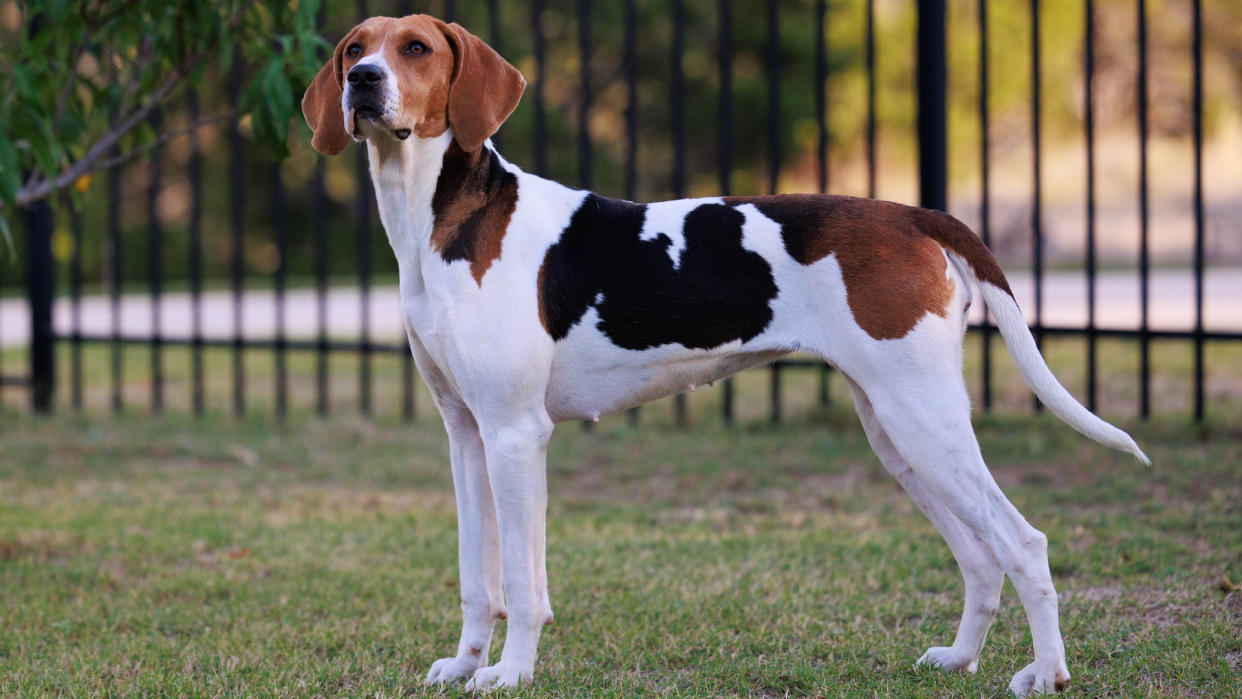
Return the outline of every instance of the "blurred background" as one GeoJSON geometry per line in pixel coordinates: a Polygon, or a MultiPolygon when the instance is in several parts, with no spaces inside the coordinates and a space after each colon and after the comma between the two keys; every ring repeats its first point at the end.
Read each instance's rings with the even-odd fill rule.
{"type": "MultiPolygon", "coordinates": [[[[617,1],[436,0],[426,3],[371,1],[315,7],[320,62],[350,27],[369,15],[426,12],[457,21],[499,50],[529,81],[523,101],[495,140],[510,162],[562,182],[633,200],[813,190],[927,204],[918,164],[932,152],[919,133],[919,65],[935,61],[917,34],[928,8],[943,4],[944,82],[943,205],[983,235],[1000,259],[1059,376],[1092,407],[1120,415],[1236,413],[1242,394],[1236,369],[1242,337],[1242,75],[1242,5],[1226,0],[949,0],[617,1]]],[[[230,61],[206,61],[196,87],[175,90],[144,125],[152,133],[188,131],[123,164],[76,179],[74,204],[57,206],[50,224],[51,288],[52,407],[95,410],[227,412],[356,411],[413,416],[432,408],[413,374],[400,325],[395,264],[377,216],[361,147],[329,159],[314,154],[300,116],[287,129],[287,157],[276,158],[250,115],[185,129],[203,116],[230,111],[254,84],[256,68],[238,54],[230,61]]],[[[643,412],[684,425],[699,419],[775,420],[847,395],[825,368],[797,357],[788,363],[752,372],[733,385],[643,412]]],[[[30,237],[18,233],[0,275],[0,403],[25,410],[41,386],[32,334],[30,237]]],[[[1030,410],[1031,402],[986,325],[968,339],[967,376],[981,409],[1030,410]]],[[[0,3],[0,32],[8,43],[30,34],[29,15],[19,3],[0,3]]],[[[305,79],[288,76],[295,99],[305,79]]]]}

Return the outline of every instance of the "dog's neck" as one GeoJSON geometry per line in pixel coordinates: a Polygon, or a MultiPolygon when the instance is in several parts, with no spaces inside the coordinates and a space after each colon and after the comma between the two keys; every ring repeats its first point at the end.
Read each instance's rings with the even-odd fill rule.
{"type": "Polygon", "coordinates": [[[430,253],[445,262],[469,260],[471,274],[480,286],[484,274],[498,256],[508,222],[517,198],[517,179],[512,169],[487,142],[475,151],[464,151],[453,141],[451,130],[432,139],[412,137],[402,141],[375,135],[368,139],[369,163],[384,226],[398,263],[403,287],[420,285],[425,260],[430,253]]]}
{"type": "Polygon", "coordinates": [[[372,134],[367,140],[369,168],[377,199],[381,220],[395,255],[403,278],[417,272],[421,259],[421,253],[426,250],[433,224],[432,201],[446,152],[452,142],[451,129],[439,136],[427,138],[412,136],[401,142],[385,134],[372,134]]]}

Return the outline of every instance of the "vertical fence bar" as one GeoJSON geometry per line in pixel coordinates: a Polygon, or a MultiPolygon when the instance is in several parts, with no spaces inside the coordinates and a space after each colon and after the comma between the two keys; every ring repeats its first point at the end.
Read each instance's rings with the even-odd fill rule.
{"type": "Polygon", "coordinates": [[[1205,229],[1203,183],[1203,57],[1202,0],[1193,0],[1193,34],[1192,49],[1193,71],[1193,118],[1194,170],[1194,361],[1194,419],[1200,423],[1205,417],[1204,313],[1203,294],[1205,257],[1205,229]]]}
{"type": "Polygon", "coordinates": [[[877,192],[876,181],[877,177],[876,146],[877,133],[876,94],[876,49],[874,15],[874,0],[866,0],[865,57],[867,76],[867,161],[868,165],[867,176],[867,196],[875,199],[877,192]]]}
{"type": "Polygon", "coordinates": [[[66,202],[70,220],[71,233],[73,241],[73,252],[70,265],[71,322],[71,405],[76,410],[81,410],[83,403],[81,307],[82,244],[82,235],[83,231],[81,211],[66,198],[66,202]]]}
{"type": "MultiPolygon", "coordinates": [[[[356,252],[359,296],[360,329],[359,336],[359,413],[370,416],[372,410],[371,387],[371,363],[370,318],[371,232],[371,202],[373,198],[368,163],[368,150],[361,146],[355,153],[355,198],[356,252]]],[[[369,15],[367,0],[357,0],[356,5],[357,14],[360,20],[369,15]]],[[[445,21],[451,21],[455,13],[452,0],[445,0],[445,21]]]]}
{"type": "Polygon", "coordinates": [[[673,197],[682,198],[685,192],[685,171],[684,154],[685,150],[684,117],[684,78],[682,61],[684,52],[684,0],[672,0],[672,11],[671,64],[670,97],[673,147],[672,182],[673,197]]]}
{"type": "Polygon", "coordinates": [[[779,178],[781,166],[781,142],[780,125],[781,111],[780,72],[780,37],[778,0],[768,0],[767,5],[767,112],[768,188],[769,194],[777,194],[779,190],[779,178]]]}
{"type": "Polygon", "coordinates": [[[370,319],[369,308],[370,304],[371,248],[371,183],[365,148],[358,148],[355,161],[355,207],[357,278],[358,282],[360,323],[359,334],[359,413],[367,415],[372,413],[371,346],[370,319]]]}
{"type": "MultiPolygon", "coordinates": [[[[456,21],[457,13],[456,3],[455,0],[444,0],[444,13],[443,20],[446,22],[452,22],[456,21]]],[[[360,18],[366,17],[366,12],[360,14],[360,18]]]]}
{"type": "Polygon", "coordinates": [[[625,113],[626,144],[624,170],[625,199],[632,201],[637,198],[638,113],[639,106],[637,88],[637,58],[636,54],[637,32],[637,14],[634,0],[625,0],[624,11],[624,69],[627,99],[625,113]]]}
{"type": "Polygon", "coordinates": [[[122,374],[122,352],[121,335],[120,292],[122,265],[120,193],[121,165],[116,165],[109,169],[107,196],[108,200],[107,215],[108,246],[111,268],[109,277],[109,290],[111,335],[109,347],[112,390],[111,407],[114,412],[119,412],[123,407],[122,374]]]}
{"type": "Polygon", "coordinates": [[[1096,221],[1095,198],[1095,136],[1093,83],[1095,71],[1094,60],[1094,43],[1095,23],[1094,0],[1086,0],[1084,4],[1085,21],[1084,56],[1084,117],[1086,157],[1086,219],[1085,254],[1087,306],[1086,344],[1087,348],[1087,408],[1094,412],[1097,408],[1097,347],[1096,324],[1096,221]]]}
{"type": "Polygon", "coordinates": [[[54,293],[54,267],[51,246],[53,227],[52,211],[46,200],[39,200],[23,210],[27,244],[27,289],[30,308],[30,379],[32,408],[37,413],[46,414],[51,412],[55,386],[55,354],[52,309],[54,293]]]}
{"type": "Polygon", "coordinates": [[[542,176],[547,175],[546,136],[546,114],[544,97],[545,79],[545,38],[542,20],[543,16],[544,0],[531,0],[531,24],[534,37],[533,56],[535,63],[535,76],[533,90],[534,122],[534,157],[536,174],[542,176]]]}
{"type": "MultiPolygon", "coordinates": [[[[205,409],[201,294],[202,288],[202,160],[198,130],[190,131],[190,157],[188,165],[188,174],[190,187],[189,238],[188,260],[191,301],[191,356],[192,410],[195,415],[202,415],[205,409]]],[[[187,92],[187,110],[190,123],[197,123],[199,116],[198,91],[192,88],[187,92]]]]}
{"type": "Polygon", "coordinates": [[[1146,0],[1137,0],[1138,44],[1138,90],[1139,168],[1139,200],[1140,230],[1139,253],[1140,297],[1140,332],[1139,409],[1141,418],[1146,419],[1150,416],[1150,355],[1149,292],[1150,261],[1149,256],[1149,201],[1148,178],[1148,48],[1146,0]]]}
{"type": "MultiPolygon", "coordinates": [[[[636,32],[637,14],[634,0],[624,0],[624,70],[627,98],[625,116],[626,143],[625,148],[624,177],[625,199],[632,201],[637,197],[638,105],[636,55],[636,32]]],[[[627,421],[632,427],[638,424],[640,409],[636,406],[627,410],[627,421]]]]}
{"type": "MultiPolygon", "coordinates": [[[[767,119],[769,162],[769,193],[774,195],[779,193],[779,178],[781,166],[781,145],[780,122],[781,115],[780,70],[780,33],[778,0],[769,0],[767,4],[767,50],[768,112],[767,119]]],[[[779,424],[781,420],[781,374],[784,364],[778,361],[770,365],[770,419],[773,424],[779,424]]]]}
{"type": "MultiPolygon", "coordinates": [[[[1032,146],[1033,160],[1033,182],[1031,219],[1032,235],[1032,263],[1034,282],[1034,309],[1035,317],[1033,333],[1037,346],[1042,348],[1043,331],[1042,326],[1043,290],[1042,209],[1041,135],[1041,87],[1040,48],[1041,38],[1040,15],[1040,0],[1030,0],[1031,36],[1032,146]]],[[[1038,398],[1033,398],[1035,412],[1043,410],[1038,398]]]]}
{"type": "MultiPolygon", "coordinates": [[[[487,0],[488,16],[488,42],[493,49],[499,54],[503,55],[503,36],[501,24],[501,13],[499,5],[499,0],[487,0]]],[[[493,145],[498,151],[501,147],[501,134],[498,132],[492,136],[493,145]]]]}
{"type": "Polygon", "coordinates": [[[590,126],[589,122],[592,96],[590,83],[591,39],[591,0],[578,0],[577,14],[578,18],[578,44],[580,77],[578,113],[578,177],[579,187],[590,190],[592,181],[591,170],[592,160],[590,126]]]}
{"type": "Polygon", "coordinates": [[[814,97],[816,117],[817,143],[816,149],[817,177],[818,192],[826,194],[828,187],[828,155],[829,135],[826,118],[826,83],[828,74],[826,25],[827,17],[827,0],[816,0],[815,43],[814,97]]]}
{"type": "Polygon", "coordinates": [[[286,217],[286,195],[281,163],[275,160],[271,165],[273,221],[277,254],[277,265],[273,272],[274,310],[276,323],[274,348],[275,380],[274,388],[275,412],[277,416],[283,418],[287,413],[286,318],[286,262],[288,254],[288,227],[286,217]]]}
{"type": "MultiPolygon", "coordinates": [[[[313,234],[316,312],[316,347],[315,351],[316,401],[316,415],[325,416],[329,413],[329,366],[327,326],[328,257],[327,234],[327,197],[325,185],[326,160],[324,155],[317,155],[312,178],[312,204],[314,213],[313,234]]],[[[321,32],[326,28],[326,3],[320,5],[317,15],[317,25],[321,32]]]]}
{"type": "MultiPolygon", "coordinates": [[[[988,100],[989,93],[987,0],[977,0],[977,18],[979,37],[979,84],[978,111],[980,127],[980,214],[981,234],[984,244],[991,246],[990,207],[989,141],[990,131],[988,100]]],[[[992,329],[985,302],[981,332],[981,366],[982,404],[985,412],[990,412],[992,407],[992,329]]]]}
{"type": "MultiPolygon", "coordinates": [[[[718,97],[719,125],[719,188],[721,196],[728,196],[731,192],[732,154],[732,100],[732,13],[731,0],[719,0],[718,7],[719,20],[718,39],[719,93],[718,97]]],[[[735,387],[733,377],[725,377],[722,387],[722,421],[727,426],[732,425],[735,419],[734,398],[735,387]]]]}
{"type": "MultiPolygon", "coordinates": [[[[37,413],[51,413],[55,387],[55,337],[53,325],[53,307],[55,288],[55,270],[51,247],[54,222],[51,207],[45,198],[25,208],[22,213],[27,243],[27,292],[30,309],[30,358],[29,365],[32,409],[37,413]]],[[[35,13],[28,26],[28,35],[33,38],[37,35],[46,20],[43,14],[35,13]]],[[[22,173],[23,178],[30,173],[22,173]]]]}
{"type": "MultiPolygon", "coordinates": [[[[673,159],[672,181],[673,195],[676,199],[685,197],[685,144],[684,121],[684,79],[683,66],[684,44],[684,0],[672,0],[672,18],[671,57],[672,73],[670,101],[672,113],[673,159]]],[[[678,392],[674,398],[675,425],[683,430],[689,424],[687,400],[685,392],[678,392]]]]}
{"type": "Polygon", "coordinates": [[[329,393],[329,366],[327,324],[328,263],[327,234],[327,197],[325,189],[325,156],[319,155],[316,159],[312,182],[314,215],[313,231],[316,313],[316,413],[322,417],[329,413],[330,400],[329,393]]]}
{"type": "Polygon", "coordinates": [[[918,147],[920,207],[942,210],[947,210],[947,169],[946,52],[945,0],[919,0],[917,25],[918,147]]]}
{"type": "MultiPolygon", "coordinates": [[[[230,269],[233,313],[232,361],[233,365],[233,411],[235,415],[242,415],[245,408],[245,383],[243,329],[243,271],[244,201],[242,153],[242,142],[238,121],[235,117],[230,123],[229,144],[231,247],[230,269]]],[[[230,103],[235,109],[239,102],[242,77],[242,56],[239,49],[235,49],[229,79],[229,93],[230,103]]]]}
{"type": "MultiPolygon", "coordinates": [[[[149,229],[148,248],[151,335],[149,339],[151,384],[151,408],[153,413],[158,414],[163,410],[162,329],[161,303],[162,261],[162,242],[164,236],[158,210],[158,200],[161,183],[160,150],[157,146],[152,152],[149,163],[150,173],[147,195],[149,229]]],[[[156,108],[148,119],[154,133],[159,133],[161,122],[160,109],[156,108]]]]}

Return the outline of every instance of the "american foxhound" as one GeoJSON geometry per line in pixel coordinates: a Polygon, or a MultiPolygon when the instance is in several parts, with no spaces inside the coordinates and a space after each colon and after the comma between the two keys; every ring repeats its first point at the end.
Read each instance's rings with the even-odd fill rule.
{"type": "Polygon", "coordinates": [[[1036,347],[997,261],[970,229],[946,214],[881,201],[818,195],[684,199],[643,205],[577,190],[524,172],[501,157],[488,140],[517,105],[526,83],[519,71],[461,26],[418,15],[367,20],[345,35],[301,102],[316,151],[334,156],[352,141],[365,142],[381,217],[399,266],[401,303],[412,355],[440,410],[449,438],[457,505],[463,627],[455,656],[434,661],[425,680],[435,684],[465,678],[473,690],[531,682],[541,629],[552,620],[545,565],[546,448],[555,423],[593,418],[712,381],[799,350],[831,362],[848,381],[865,431],[880,460],[945,537],[965,578],[965,606],[953,645],[927,649],[918,662],[974,672],[1007,574],[1026,607],[1035,659],[1013,677],[1010,687],[1018,695],[1059,689],[1069,679],[1043,534],[1028,523],[998,488],[979,453],[962,375],[962,342],[973,283],[977,284],[1024,379],[1053,412],[1087,437],[1148,460],[1130,436],[1087,411],[1056,381],[1036,347]],[[489,648],[496,620],[508,619],[507,638],[498,662],[489,666],[489,648]]]}

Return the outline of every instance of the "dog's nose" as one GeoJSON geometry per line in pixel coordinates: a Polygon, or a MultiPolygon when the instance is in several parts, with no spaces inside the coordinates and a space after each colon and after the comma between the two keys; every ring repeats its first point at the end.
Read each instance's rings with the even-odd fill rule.
{"type": "Polygon", "coordinates": [[[382,71],[376,66],[372,64],[360,64],[353,67],[349,72],[347,76],[347,80],[350,85],[357,89],[374,89],[382,81],[384,76],[382,71]]]}

